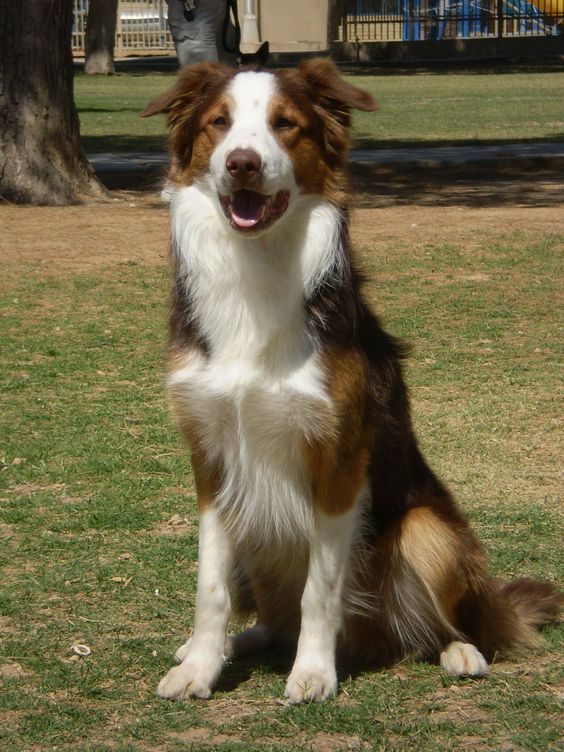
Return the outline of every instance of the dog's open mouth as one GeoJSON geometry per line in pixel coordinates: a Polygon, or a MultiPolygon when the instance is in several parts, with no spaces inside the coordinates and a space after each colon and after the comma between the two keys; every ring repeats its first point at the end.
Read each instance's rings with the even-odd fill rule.
{"type": "Polygon", "coordinates": [[[230,195],[224,196],[220,195],[219,198],[222,209],[234,228],[240,231],[250,231],[264,228],[282,216],[288,207],[289,197],[289,191],[281,191],[274,195],[267,195],[241,188],[230,195]]]}

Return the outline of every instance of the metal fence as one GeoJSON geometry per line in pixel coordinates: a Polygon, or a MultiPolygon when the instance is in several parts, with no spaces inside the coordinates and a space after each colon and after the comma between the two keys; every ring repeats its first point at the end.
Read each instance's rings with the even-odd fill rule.
{"type": "MultiPolygon", "coordinates": [[[[338,38],[343,41],[409,41],[504,37],[564,35],[564,0],[345,0],[344,8],[339,21],[338,38]]],[[[167,25],[167,6],[165,0],[119,0],[115,47],[117,54],[138,51],[157,51],[174,50],[174,44],[167,25]]],[[[74,0],[74,21],[72,37],[73,51],[83,52],[89,0],[74,0]]]]}
{"type": "MultiPolygon", "coordinates": [[[[174,44],[167,23],[167,6],[165,0],[121,0],[118,4],[115,47],[117,53],[142,50],[147,51],[174,50],[174,44]]],[[[83,52],[85,39],[89,0],[73,0],[74,6],[74,21],[72,35],[72,47],[75,52],[83,52]]]]}
{"type": "Polygon", "coordinates": [[[346,0],[345,9],[340,21],[339,38],[343,41],[410,41],[507,37],[564,35],[564,0],[454,0],[346,0]]]}

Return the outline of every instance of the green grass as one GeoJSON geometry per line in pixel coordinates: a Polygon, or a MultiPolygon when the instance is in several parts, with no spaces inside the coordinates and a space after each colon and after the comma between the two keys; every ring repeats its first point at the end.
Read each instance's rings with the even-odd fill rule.
{"type": "MultiPolygon", "coordinates": [[[[382,106],[377,113],[359,113],[355,115],[356,146],[381,148],[404,144],[416,144],[556,140],[564,139],[564,120],[560,94],[564,88],[564,73],[553,70],[544,72],[470,73],[453,72],[447,76],[435,73],[362,75],[346,76],[353,83],[370,91],[382,106]]],[[[149,101],[173,85],[174,74],[141,74],[122,73],[111,77],[94,77],[78,74],[75,79],[75,97],[81,120],[81,131],[87,152],[104,152],[165,150],[166,144],[164,120],[162,116],[142,120],[138,115],[149,101]]]]}
{"type": "Polygon", "coordinates": [[[380,103],[381,109],[374,115],[359,112],[355,117],[356,145],[368,147],[387,146],[396,144],[457,143],[551,140],[564,140],[564,118],[558,92],[564,87],[564,72],[551,72],[473,73],[454,73],[450,75],[425,74],[421,75],[369,77],[350,76],[351,82],[370,91],[380,103]]]}
{"type": "Polygon", "coordinates": [[[157,96],[173,86],[175,73],[151,74],[143,74],[119,73],[111,77],[93,76],[77,73],[74,80],[75,100],[80,118],[82,138],[86,152],[165,151],[167,142],[165,120],[163,116],[157,116],[150,118],[141,118],[140,114],[148,103],[157,96]]]}
{"type": "MultiPolygon", "coordinates": [[[[489,678],[477,681],[453,680],[427,664],[408,663],[386,672],[343,676],[339,698],[326,704],[289,708],[278,704],[292,656],[276,655],[263,661],[246,660],[228,665],[213,701],[175,704],[158,700],[153,690],[192,623],[197,543],[194,491],[187,457],[167,413],[162,384],[167,273],[163,269],[129,263],[88,272],[42,277],[23,262],[2,278],[2,470],[0,474],[0,638],[0,747],[6,752],[45,750],[113,751],[366,749],[435,752],[447,749],[548,751],[558,746],[558,687],[562,687],[562,633],[556,626],[546,631],[547,650],[513,663],[500,663],[489,678]],[[74,643],[88,644],[92,653],[81,659],[70,650],[74,643]]],[[[391,330],[414,345],[407,373],[412,391],[416,424],[427,456],[458,494],[485,544],[495,575],[563,578],[559,533],[557,404],[558,362],[561,351],[557,298],[562,238],[534,233],[502,233],[491,240],[477,232],[470,242],[404,245],[394,240],[377,253],[370,246],[360,252],[369,280],[368,290],[391,330]]]]}

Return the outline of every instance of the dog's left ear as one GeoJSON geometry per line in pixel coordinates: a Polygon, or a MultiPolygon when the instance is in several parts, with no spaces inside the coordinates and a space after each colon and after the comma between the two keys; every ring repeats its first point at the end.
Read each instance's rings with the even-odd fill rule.
{"type": "Polygon", "coordinates": [[[297,68],[298,72],[309,86],[314,100],[322,107],[338,118],[344,127],[350,127],[350,117],[349,112],[351,108],[363,111],[374,111],[380,106],[369,93],[350,84],[343,79],[334,63],[326,59],[320,58],[302,62],[297,68]]]}

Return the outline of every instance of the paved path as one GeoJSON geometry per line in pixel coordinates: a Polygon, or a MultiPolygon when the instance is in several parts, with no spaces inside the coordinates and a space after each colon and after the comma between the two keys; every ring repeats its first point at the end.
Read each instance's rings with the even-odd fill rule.
{"type": "Polygon", "coordinates": [[[98,174],[128,171],[141,171],[154,168],[164,167],[169,163],[170,159],[168,153],[100,153],[86,155],[98,174]]]}
{"type": "Polygon", "coordinates": [[[420,147],[374,150],[355,149],[351,151],[351,161],[362,164],[376,164],[411,163],[415,164],[436,163],[446,163],[457,164],[471,162],[496,161],[509,160],[513,161],[543,159],[564,159],[564,142],[543,142],[541,143],[521,143],[490,145],[482,144],[463,146],[420,147]]]}
{"type": "MultiPolygon", "coordinates": [[[[564,160],[564,142],[542,142],[540,143],[519,143],[495,145],[481,145],[401,148],[387,149],[353,149],[350,153],[350,162],[365,165],[386,165],[399,164],[403,165],[454,164],[484,162],[545,160],[564,160]]],[[[107,153],[87,155],[98,173],[109,173],[153,170],[166,166],[170,160],[167,153],[107,153]]]]}

